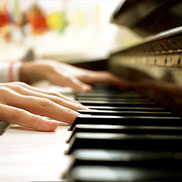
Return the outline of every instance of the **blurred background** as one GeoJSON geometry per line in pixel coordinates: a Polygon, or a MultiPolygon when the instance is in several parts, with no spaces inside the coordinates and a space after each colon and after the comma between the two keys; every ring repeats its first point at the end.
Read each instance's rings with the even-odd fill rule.
{"type": "Polygon", "coordinates": [[[116,25],[112,25],[109,20],[113,12],[119,4],[122,4],[124,0],[47,0],[0,0],[0,61],[10,61],[23,59],[28,54],[33,54],[36,59],[54,59],[60,61],[68,62],[72,63],[76,61],[84,61],[88,59],[96,59],[108,56],[111,51],[115,51],[136,41],[136,42],[141,39],[129,30],[124,27],[117,27],[116,25]]]}

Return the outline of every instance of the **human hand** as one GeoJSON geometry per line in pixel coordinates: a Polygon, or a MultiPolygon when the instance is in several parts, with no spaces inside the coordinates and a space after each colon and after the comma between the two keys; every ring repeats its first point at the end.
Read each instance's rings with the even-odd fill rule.
{"type": "Polygon", "coordinates": [[[80,104],[76,101],[71,100],[65,97],[60,94],[46,91],[33,87],[21,82],[12,82],[10,83],[0,83],[0,119],[7,122],[17,124],[29,128],[42,131],[54,131],[57,127],[59,122],[60,123],[66,122],[64,123],[72,124],[78,115],[77,110],[83,109],[87,109],[86,107],[80,104]]]}
{"type": "Polygon", "coordinates": [[[27,83],[31,83],[42,79],[45,79],[56,85],[68,87],[70,87],[76,92],[89,91],[93,88],[90,86],[96,83],[104,83],[113,85],[122,88],[120,89],[125,89],[129,87],[129,83],[127,81],[119,79],[119,78],[108,72],[102,71],[92,71],[85,69],[79,68],[69,65],[61,63],[59,63],[55,61],[48,61],[44,60],[42,61],[38,61],[34,62],[24,63],[21,68],[20,73],[21,80],[27,83]]]}

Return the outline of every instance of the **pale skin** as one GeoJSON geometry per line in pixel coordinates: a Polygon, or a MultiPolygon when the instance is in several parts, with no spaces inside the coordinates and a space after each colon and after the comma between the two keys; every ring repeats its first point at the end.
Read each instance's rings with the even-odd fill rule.
{"type": "Polygon", "coordinates": [[[58,93],[50,92],[33,87],[25,83],[30,84],[37,81],[42,80],[47,80],[56,85],[63,86],[67,86],[72,88],[74,92],[86,91],[90,91],[92,88],[91,84],[100,83],[107,83],[118,86],[121,88],[128,88],[129,86],[128,82],[121,80],[115,76],[107,72],[97,72],[79,68],[65,64],[52,61],[47,61],[43,61],[31,62],[23,64],[20,69],[20,77],[22,81],[27,83],[20,82],[2,83],[0,85],[0,119],[7,122],[17,124],[27,128],[30,128],[34,130],[45,131],[53,131],[57,128],[58,124],[72,124],[78,115],[77,110],[86,109],[88,108],[75,101],[70,99],[58,93]]]}

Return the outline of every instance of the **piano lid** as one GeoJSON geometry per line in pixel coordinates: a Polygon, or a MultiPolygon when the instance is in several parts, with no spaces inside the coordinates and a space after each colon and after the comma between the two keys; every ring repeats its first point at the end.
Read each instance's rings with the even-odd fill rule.
{"type": "Polygon", "coordinates": [[[121,25],[126,26],[142,36],[147,36],[155,34],[174,28],[181,26],[182,26],[182,1],[180,0],[152,0],[148,1],[144,0],[125,0],[124,4],[122,3],[113,14],[111,18],[111,22],[121,25]]]}
{"type": "Polygon", "coordinates": [[[178,113],[182,116],[182,10],[182,1],[178,0],[152,0],[148,1],[144,0],[125,0],[124,4],[117,9],[112,16],[111,21],[114,23],[121,25],[126,26],[137,33],[145,37],[145,38],[133,45],[112,53],[110,59],[110,70],[117,75],[128,80],[133,81],[132,87],[139,92],[145,95],[153,100],[157,103],[178,113]]]}

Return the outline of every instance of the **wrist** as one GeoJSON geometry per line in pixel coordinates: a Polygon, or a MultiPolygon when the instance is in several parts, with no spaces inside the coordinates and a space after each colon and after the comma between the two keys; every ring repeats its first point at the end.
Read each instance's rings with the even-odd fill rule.
{"type": "Polygon", "coordinates": [[[35,74],[33,70],[33,65],[31,61],[31,63],[27,62],[25,63],[23,63],[20,68],[20,81],[30,84],[31,82],[31,75],[35,74]]]}
{"type": "Polygon", "coordinates": [[[14,61],[14,62],[9,63],[8,73],[9,81],[10,82],[16,81],[20,81],[20,68],[22,64],[22,63],[18,61],[14,61]]]}
{"type": "Polygon", "coordinates": [[[33,62],[27,62],[22,64],[20,68],[20,81],[30,84],[31,84],[35,82],[40,81],[45,79],[45,73],[43,73],[47,70],[45,69],[43,64],[39,64],[38,62],[31,61],[33,62]]]}

